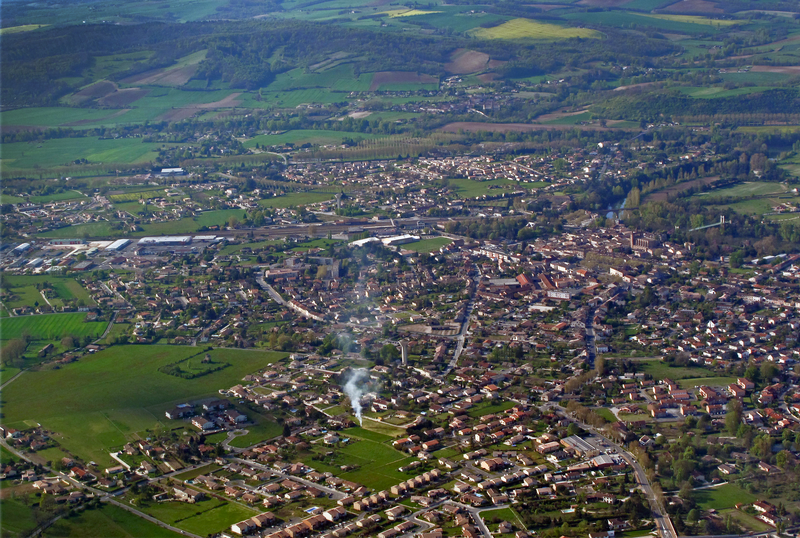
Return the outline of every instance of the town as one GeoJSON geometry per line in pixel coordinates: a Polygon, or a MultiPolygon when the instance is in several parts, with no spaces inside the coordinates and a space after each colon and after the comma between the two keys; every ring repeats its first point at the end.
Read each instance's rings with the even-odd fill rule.
{"type": "MultiPolygon", "coordinates": [[[[730,252],[719,257],[700,256],[706,247],[673,232],[642,230],[626,222],[646,194],[668,184],[629,186],[640,170],[669,171],[676,163],[711,173],[713,152],[700,146],[684,148],[668,161],[655,146],[636,146],[635,160],[616,142],[591,149],[499,159],[491,156],[431,157],[407,161],[291,164],[283,181],[251,188],[240,174],[212,181],[178,168],[126,179],[115,187],[45,203],[19,202],[2,218],[26,240],[3,246],[4,399],[3,484],[55,514],[75,513],[107,504],[185,536],[335,537],[350,536],[523,536],[600,538],[796,532],[800,517],[796,484],[800,429],[798,361],[800,255],[730,252]],[[72,403],[55,385],[73,383],[84,374],[113,376],[117,393],[79,391],[98,408],[72,403]],[[598,179],[620,186],[614,209],[579,207],[578,198],[598,179]],[[27,378],[46,375],[57,409],[29,402],[27,378]],[[90,425],[87,430],[64,414],[74,412],[90,425]],[[116,370],[126,361],[140,374],[116,370]],[[123,431],[99,435],[110,424],[123,431]],[[203,218],[222,211],[223,222],[203,218]]],[[[727,222],[694,223],[715,233],[727,222]]],[[[782,210],[794,211],[793,193],[782,210]]]]}

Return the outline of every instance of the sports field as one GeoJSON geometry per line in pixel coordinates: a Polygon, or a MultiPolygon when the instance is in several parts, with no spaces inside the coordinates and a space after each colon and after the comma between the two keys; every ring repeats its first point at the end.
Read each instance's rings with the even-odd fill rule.
{"type": "Polygon", "coordinates": [[[424,239],[415,243],[404,245],[401,248],[412,251],[422,253],[427,253],[437,251],[442,247],[450,244],[453,240],[443,237],[433,237],[435,238],[424,239]]]}
{"type": "Polygon", "coordinates": [[[58,442],[75,455],[104,464],[111,464],[110,450],[165,422],[164,411],[179,403],[216,395],[218,390],[235,385],[241,378],[282,358],[286,354],[258,351],[223,349],[210,351],[212,360],[227,362],[232,366],[189,381],[160,372],[160,367],[196,354],[199,348],[171,346],[113,346],[60,369],[25,373],[25,383],[13,383],[4,389],[4,411],[6,424],[26,429],[26,420],[38,422],[59,434],[58,442]]]}
{"type": "Polygon", "coordinates": [[[20,338],[25,334],[29,335],[33,340],[59,340],[63,337],[70,335],[79,337],[88,336],[95,338],[101,335],[107,326],[107,322],[85,322],[86,313],[65,313],[61,314],[34,315],[3,318],[0,322],[2,329],[0,339],[5,340],[20,338]]]}

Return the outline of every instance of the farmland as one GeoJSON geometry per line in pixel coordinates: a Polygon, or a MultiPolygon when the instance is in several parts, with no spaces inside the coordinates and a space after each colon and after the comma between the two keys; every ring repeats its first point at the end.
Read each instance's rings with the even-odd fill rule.
{"type": "Polygon", "coordinates": [[[91,163],[124,163],[128,164],[146,162],[154,159],[157,145],[145,143],[138,139],[101,140],[88,138],[72,138],[47,140],[36,144],[22,143],[3,144],[3,168],[8,170],[21,169],[43,168],[67,165],[77,159],[85,159],[91,163]]]}
{"type": "Polygon", "coordinates": [[[109,450],[166,421],[164,411],[175,404],[216,394],[217,390],[236,384],[243,376],[282,358],[286,354],[256,351],[216,350],[210,352],[212,359],[230,363],[231,367],[191,380],[184,379],[158,372],[160,367],[196,354],[197,348],[160,346],[115,346],[60,369],[26,373],[26,383],[9,385],[4,391],[6,402],[4,410],[6,423],[24,427],[24,420],[34,420],[59,433],[58,443],[77,456],[110,464],[109,450]],[[45,399],[36,396],[43,393],[50,395],[45,399]]]}
{"type": "Polygon", "coordinates": [[[517,18],[506,22],[498,26],[478,29],[471,32],[473,36],[483,39],[518,39],[549,40],[557,40],[573,38],[601,38],[601,33],[589,29],[564,27],[553,24],[539,22],[528,19],[517,18]]]}

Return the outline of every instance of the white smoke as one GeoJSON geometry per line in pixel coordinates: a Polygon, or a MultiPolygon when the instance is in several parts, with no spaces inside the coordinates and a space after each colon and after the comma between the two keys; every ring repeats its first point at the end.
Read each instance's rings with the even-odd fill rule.
{"type": "Polygon", "coordinates": [[[359,425],[363,425],[361,397],[367,392],[369,375],[366,369],[352,369],[346,376],[346,381],[343,390],[350,400],[353,410],[358,421],[359,425]]]}

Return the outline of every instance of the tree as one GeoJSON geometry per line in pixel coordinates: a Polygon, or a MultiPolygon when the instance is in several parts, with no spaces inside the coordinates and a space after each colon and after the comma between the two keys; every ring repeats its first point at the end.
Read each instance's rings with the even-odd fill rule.
{"type": "Polygon", "coordinates": [[[735,436],[742,421],[743,410],[741,402],[737,399],[733,398],[727,405],[727,411],[725,420],[727,432],[732,436],[735,436]]]}
{"type": "Polygon", "coordinates": [[[75,347],[75,342],[73,337],[71,336],[64,336],[66,337],[62,338],[61,343],[62,347],[66,348],[67,349],[71,349],[75,347]]]}

